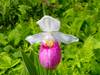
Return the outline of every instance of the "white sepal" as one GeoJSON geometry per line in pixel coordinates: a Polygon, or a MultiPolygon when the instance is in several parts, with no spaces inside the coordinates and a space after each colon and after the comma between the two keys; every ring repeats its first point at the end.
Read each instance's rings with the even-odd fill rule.
{"type": "Polygon", "coordinates": [[[70,43],[79,41],[80,40],[76,37],[72,35],[65,34],[61,32],[53,32],[52,34],[56,40],[66,44],[69,44],[70,43]]]}
{"type": "Polygon", "coordinates": [[[38,23],[42,31],[50,32],[53,31],[59,31],[60,25],[60,21],[50,16],[46,16],[42,17],[38,22],[37,20],[37,25],[38,23]]]}
{"type": "Polygon", "coordinates": [[[38,42],[41,42],[43,37],[43,34],[41,33],[37,34],[35,34],[33,35],[27,36],[25,40],[26,40],[31,44],[38,42]]]}

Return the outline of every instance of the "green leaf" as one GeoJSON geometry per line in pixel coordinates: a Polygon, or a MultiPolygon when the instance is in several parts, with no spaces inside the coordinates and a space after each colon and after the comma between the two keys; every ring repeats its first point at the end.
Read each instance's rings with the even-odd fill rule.
{"type": "Polygon", "coordinates": [[[4,34],[0,33],[0,44],[6,45],[8,43],[6,39],[6,36],[4,34]]]}
{"type": "Polygon", "coordinates": [[[4,52],[3,54],[3,51],[0,55],[0,69],[3,69],[10,68],[12,59],[11,58],[8,54],[4,52]]]}
{"type": "Polygon", "coordinates": [[[37,75],[36,70],[34,63],[35,62],[32,62],[30,58],[22,51],[21,52],[23,59],[24,62],[27,69],[30,74],[31,75],[37,75]]]}
{"type": "Polygon", "coordinates": [[[74,34],[78,35],[80,32],[81,27],[84,20],[84,18],[82,17],[78,18],[75,18],[75,19],[72,25],[71,26],[71,32],[74,34]]]}
{"type": "Polygon", "coordinates": [[[82,52],[81,55],[84,63],[86,61],[87,62],[91,61],[91,59],[94,55],[93,51],[94,47],[94,40],[93,36],[89,36],[85,41],[81,52],[82,52]]]}

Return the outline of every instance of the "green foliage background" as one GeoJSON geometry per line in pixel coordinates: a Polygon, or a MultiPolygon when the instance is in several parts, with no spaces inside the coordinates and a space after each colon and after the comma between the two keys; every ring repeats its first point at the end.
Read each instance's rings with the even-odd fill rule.
{"type": "Polygon", "coordinates": [[[0,0],[0,75],[100,75],[100,0],[0,0]],[[29,35],[34,34],[41,32],[41,31],[38,25],[36,25],[36,21],[38,21],[44,14],[52,16],[59,19],[61,22],[61,27],[60,31],[67,34],[71,34],[76,36],[80,39],[79,42],[70,44],[68,45],[63,44],[61,45],[62,51],[62,60],[56,70],[47,70],[41,67],[41,66],[38,61],[38,58],[39,44],[37,43],[31,46],[28,42],[25,41],[25,37],[29,35]]]}

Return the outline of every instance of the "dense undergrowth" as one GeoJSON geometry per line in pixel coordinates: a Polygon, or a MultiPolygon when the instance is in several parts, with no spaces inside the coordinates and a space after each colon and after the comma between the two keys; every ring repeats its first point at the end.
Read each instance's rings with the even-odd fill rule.
{"type": "Polygon", "coordinates": [[[100,0],[0,0],[0,75],[100,75],[100,0]],[[80,39],[79,42],[70,44],[68,45],[63,44],[61,45],[62,51],[62,60],[57,69],[52,71],[42,68],[38,61],[38,59],[39,43],[33,44],[32,46],[27,42],[25,41],[25,37],[32,34],[35,34],[41,31],[39,27],[36,23],[44,14],[52,16],[59,19],[61,22],[61,27],[60,31],[61,31],[67,34],[72,34],[76,36],[80,39]]]}

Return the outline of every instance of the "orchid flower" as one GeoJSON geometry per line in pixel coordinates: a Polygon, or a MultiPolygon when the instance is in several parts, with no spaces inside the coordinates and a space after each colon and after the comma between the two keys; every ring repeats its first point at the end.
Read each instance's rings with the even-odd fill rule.
{"type": "Polygon", "coordinates": [[[40,63],[44,68],[51,69],[55,69],[60,62],[61,60],[61,50],[59,42],[60,44],[61,42],[67,44],[74,42],[77,42],[79,39],[76,37],[72,35],[65,34],[61,32],[59,32],[60,26],[60,21],[50,16],[47,16],[47,15],[43,17],[38,21],[37,20],[37,24],[41,27],[40,28],[43,32],[37,34],[31,35],[27,37],[26,38],[27,41],[31,44],[38,42],[40,42],[39,58],[40,63]]]}

